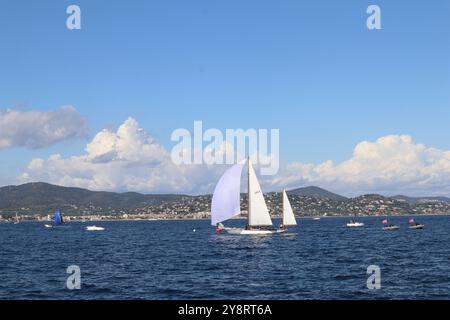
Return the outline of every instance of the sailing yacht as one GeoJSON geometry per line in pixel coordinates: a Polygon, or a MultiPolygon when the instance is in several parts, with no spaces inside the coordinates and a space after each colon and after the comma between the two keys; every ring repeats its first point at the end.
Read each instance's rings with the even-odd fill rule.
{"type": "MultiPolygon", "coordinates": [[[[54,217],[54,226],[60,225],[64,222],[63,218],[58,209],[55,212],[54,217]]],[[[53,225],[47,224],[43,225],[47,228],[52,228],[53,226],[53,225]]]]}
{"type": "Polygon", "coordinates": [[[19,218],[17,214],[17,212],[15,216],[15,220],[14,224],[18,224],[19,222],[19,218]]]}
{"type": "MultiPolygon", "coordinates": [[[[260,235],[284,232],[286,228],[274,228],[261,188],[250,160],[244,160],[228,169],[220,179],[215,189],[212,200],[211,209],[211,224],[216,227],[216,232],[223,232],[232,234],[249,235],[260,235]],[[246,228],[232,228],[226,227],[221,223],[241,213],[240,206],[240,182],[243,169],[247,162],[248,188],[248,222],[246,228]]],[[[293,221],[285,221],[289,224],[293,221]]]]}
{"type": "Polygon", "coordinates": [[[62,215],[63,214],[60,214],[59,210],[56,210],[54,217],[54,221],[55,225],[61,225],[64,221],[62,215]]]}
{"type": "Polygon", "coordinates": [[[296,226],[297,224],[294,213],[291,206],[290,202],[285,189],[284,189],[282,193],[282,223],[279,228],[284,229],[289,226],[296,226]]]}

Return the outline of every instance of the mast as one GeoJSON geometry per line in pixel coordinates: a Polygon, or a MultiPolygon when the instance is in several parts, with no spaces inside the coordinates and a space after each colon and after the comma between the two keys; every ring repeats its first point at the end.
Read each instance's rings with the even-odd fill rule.
{"type": "Polygon", "coordinates": [[[247,169],[248,187],[248,225],[250,228],[251,222],[251,209],[250,184],[250,156],[248,156],[248,160],[247,162],[248,166],[247,169]]]}
{"type": "Polygon", "coordinates": [[[281,216],[282,220],[281,222],[284,226],[285,214],[285,200],[284,193],[285,195],[285,190],[284,188],[281,195],[282,197],[282,218],[281,216]]]}

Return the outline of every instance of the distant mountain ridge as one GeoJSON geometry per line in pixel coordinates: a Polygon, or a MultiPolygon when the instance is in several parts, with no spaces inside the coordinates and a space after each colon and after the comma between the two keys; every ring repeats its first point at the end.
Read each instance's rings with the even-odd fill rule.
{"type": "Polygon", "coordinates": [[[306,187],[298,188],[291,190],[287,191],[288,195],[305,196],[319,198],[326,198],[331,200],[340,201],[344,201],[348,200],[348,198],[315,186],[310,186],[306,187]]]}
{"type": "Polygon", "coordinates": [[[150,205],[157,205],[165,202],[176,201],[184,197],[189,197],[184,195],[164,194],[159,194],[145,195],[133,192],[120,193],[97,191],[91,191],[86,189],[71,187],[64,187],[41,182],[29,183],[17,186],[6,186],[0,188],[0,212],[10,212],[27,209],[40,213],[59,208],[67,212],[73,212],[87,210],[91,211],[120,210],[128,210],[150,205]]]}
{"type": "MultiPolygon", "coordinates": [[[[132,192],[121,193],[97,191],[92,191],[80,188],[64,187],[41,182],[37,182],[14,186],[0,187],[0,215],[18,213],[31,215],[38,214],[49,214],[57,208],[68,214],[80,214],[99,213],[112,215],[147,208],[158,210],[169,207],[181,212],[185,209],[195,211],[201,207],[204,210],[209,210],[211,195],[204,195],[196,196],[172,194],[143,194],[132,192]]],[[[315,186],[308,186],[289,190],[288,195],[301,206],[301,202],[309,203],[327,202],[328,209],[344,213],[349,212],[360,206],[364,206],[371,201],[381,202],[388,201],[393,208],[403,208],[402,203],[420,208],[421,204],[432,202],[450,204],[450,198],[444,197],[409,197],[400,195],[392,197],[385,197],[378,195],[364,195],[352,198],[348,198],[315,186]]],[[[277,193],[267,193],[268,199],[279,199],[277,193]]]]}

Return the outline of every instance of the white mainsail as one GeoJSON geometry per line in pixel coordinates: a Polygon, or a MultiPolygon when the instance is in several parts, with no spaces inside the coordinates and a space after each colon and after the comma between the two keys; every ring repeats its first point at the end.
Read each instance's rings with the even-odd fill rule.
{"type": "Polygon", "coordinates": [[[214,225],[229,219],[240,214],[240,187],[241,175],[245,162],[245,160],[228,169],[220,179],[215,189],[212,200],[211,209],[211,224],[214,225]]]}
{"type": "Polygon", "coordinates": [[[282,224],[285,226],[293,226],[297,225],[294,213],[293,212],[289,199],[285,190],[283,190],[283,205],[282,224]]]}
{"type": "Polygon", "coordinates": [[[248,209],[249,220],[248,222],[249,226],[271,226],[272,222],[261,188],[250,160],[248,160],[248,209]]]}

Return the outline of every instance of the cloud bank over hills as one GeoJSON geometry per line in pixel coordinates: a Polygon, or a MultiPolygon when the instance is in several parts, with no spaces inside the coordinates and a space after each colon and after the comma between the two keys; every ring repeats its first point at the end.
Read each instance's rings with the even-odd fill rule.
{"type": "Polygon", "coordinates": [[[389,135],[380,138],[373,142],[367,141],[362,141],[355,146],[352,157],[349,159],[337,164],[331,161],[326,161],[318,165],[296,162],[285,165],[279,176],[272,181],[273,186],[283,184],[289,187],[295,187],[299,185],[312,184],[320,185],[347,195],[367,193],[373,193],[392,194],[403,193],[411,195],[450,195],[450,151],[440,150],[415,143],[410,135],[389,135]]]}
{"type": "Polygon", "coordinates": [[[183,165],[178,166],[172,163],[170,152],[160,145],[146,132],[140,127],[135,119],[129,117],[115,132],[105,129],[99,132],[85,148],[85,154],[64,158],[57,154],[51,156],[47,159],[36,158],[31,161],[25,171],[19,178],[20,183],[32,181],[43,181],[60,185],[81,187],[93,190],[124,191],[134,191],[146,193],[198,193],[210,191],[214,186],[216,179],[225,167],[221,166],[214,167],[183,165]]]}
{"type": "MultiPolygon", "coordinates": [[[[66,158],[56,153],[46,159],[34,158],[18,179],[19,182],[43,181],[60,185],[81,187],[93,190],[134,191],[145,193],[184,193],[199,194],[212,192],[218,179],[227,166],[223,165],[176,165],[172,163],[170,152],[153,139],[133,118],[129,118],[115,131],[103,129],[87,145],[83,154],[66,158]]],[[[414,142],[410,135],[388,135],[373,141],[362,141],[355,146],[353,154],[349,159],[337,164],[330,160],[317,164],[297,162],[289,163],[282,163],[278,174],[274,176],[261,176],[264,191],[275,191],[285,188],[294,188],[307,185],[318,185],[347,196],[365,193],[424,195],[450,195],[450,151],[432,148],[414,142]]],[[[44,146],[45,139],[21,143],[31,147],[44,146]]],[[[77,135],[77,131],[70,126],[67,131],[77,135]]],[[[61,133],[56,137],[68,135],[61,133]]],[[[51,135],[47,140],[52,142],[51,135]]]]}

